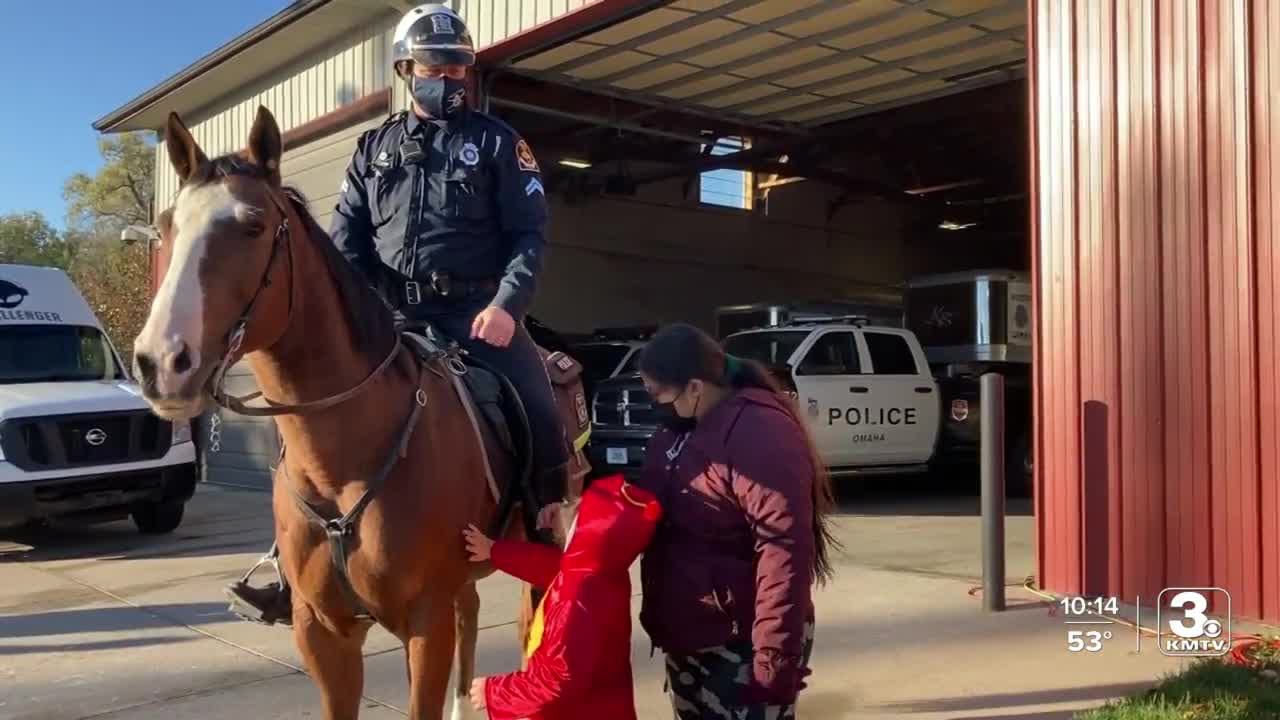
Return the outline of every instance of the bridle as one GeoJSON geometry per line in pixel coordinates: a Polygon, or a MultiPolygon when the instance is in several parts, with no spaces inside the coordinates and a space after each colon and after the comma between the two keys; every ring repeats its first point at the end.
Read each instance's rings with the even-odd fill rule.
{"type": "Polygon", "coordinates": [[[282,217],[274,233],[270,255],[264,268],[257,288],[235,322],[225,336],[227,349],[209,381],[208,392],[219,406],[245,416],[268,417],[292,414],[305,414],[333,407],[359,395],[389,368],[401,349],[401,340],[398,332],[390,351],[380,364],[362,380],[347,390],[315,400],[292,404],[278,403],[267,398],[260,391],[240,396],[229,395],[225,390],[226,373],[236,361],[257,303],[262,294],[271,284],[271,273],[283,245],[289,258],[289,304],[285,324],[286,328],[291,324],[296,303],[297,288],[293,247],[287,210],[274,191],[269,188],[268,195],[282,217]],[[261,397],[268,406],[250,406],[248,402],[261,397]]]}

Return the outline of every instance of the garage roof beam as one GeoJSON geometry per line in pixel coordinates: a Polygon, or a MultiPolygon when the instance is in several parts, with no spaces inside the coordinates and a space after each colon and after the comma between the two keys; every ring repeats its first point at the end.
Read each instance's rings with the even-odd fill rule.
{"type": "Polygon", "coordinates": [[[757,4],[761,0],[734,0],[710,11],[690,13],[688,17],[641,34],[624,42],[612,45],[602,46],[581,56],[547,68],[549,72],[563,73],[589,65],[605,57],[622,51],[633,50],[639,47],[703,24],[757,4]]]}
{"type": "MultiPolygon", "coordinates": [[[[814,5],[788,13],[763,23],[749,25],[708,42],[696,45],[674,52],[666,53],[648,62],[595,79],[598,83],[610,84],[672,64],[694,56],[703,54],[802,21],[849,4],[850,0],[824,0],[814,5]]],[[[721,65],[720,67],[739,65],[742,61],[736,60],[721,65]]],[[[802,42],[800,38],[795,38],[796,43],[802,42]]],[[[788,51],[799,45],[787,47],[788,51]]],[[[688,78],[678,79],[675,84],[688,78]]]]}
{"type": "MultiPolygon", "coordinates": [[[[827,78],[800,86],[786,88],[785,92],[796,93],[820,92],[822,88],[848,84],[894,70],[899,70],[911,73],[911,77],[898,80],[893,84],[910,84],[934,76],[944,76],[960,74],[954,70],[945,68],[931,73],[920,73],[911,69],[913,65],[967,50],[980,48],[993,42],[1018,39],[1025,36],[1026,30],[1020,27],[984,35],[936,48],[914,55],[878,64],[871,67],[827,78]]],[[[812,101],[760,116],[766,118],[785,113],[795,112],[827,101],[853,97],[866,90],[880,92],[890,83],[883,83],[878,85],[860,88],[852,92],[839,95],[825,95],[812,101]]],[[[741,102],[719,108],[730,112],[768,99],[775,96],[767,96],[741,102]]],[[[977,63],[978,68],[993,64],[988,56],[977,63]]]]}
{"type": "Polygon", "coordinates": [[[991,80],[991,75],[999,75],[1004,82],[1024,79],[1026,75],[1026,67],[1024,63],[1015,67],[992,68],[991,72],[978,77],[927,93],[878,104],[874,106],[855,109],[819,118],[817,122],[821,124],[829,124],[857,118],[928,101],[978,90],[996,83],[991,80]]]}
{"type": "MultiPolygon", "coordinates": [[[[848,56],[859,55],[871,61],[870,55],[877,52],[932,37],[957,28],[976,25],[983,20],[1004,15],[1025,6],[1025,0],[1007,0],[999,5],[967,15],[950,19],[910,32],[846,51],[848,56]]],[[[826,66],[832,62],[831,57],[824,57],[752,78],[744,78],[741,82],[682,98],[683,103],[700,103],[740,91],[745,84],[767,83],[771,81],[826,66]]],[[[779,92],[792,90],[779,85],[779,92]]],[[[807,41],[805,45],[815,44],[807,41]]]]}
{"type": "MultiPolygon", "coordinates": [[[[847,23],[806,38],[787,50],[819,45],[827,41],[870,29],[921,11],[928,11],[937,6],[943,5],[948,0],[924,0],[923,2],[907,5],[867,18],[847,23]]],[[[644,88],[646,93],[657,94],[684,84],[696,82],[722,73],[729,74],[729,70],[736,67],[744,67],[769,58],[779,52],[776,48],[770,48],[736,59],[708,67],[688,75],[644,88]]],[[[796,69],[789,67],[788,73],[796,69]]]]}
{"type": "MultiPolygon", "coordinates": [[[[995,68],[1009,68],[1026,61],[1025,54],[1019,53],[984,58],[969,64],[956,67],[947,67],[931,72],[915,74],[911,78],[895,79],[874,85],[867,86],[836,95],[827,96],[795,106],[787,108],[784,112],[794,112],[830,103],[846,101],[858,102],[859,98],[891,92],[895,88],[902,87],[929,80],[946,80],[972,72],[995,68]]],[[[816,121],[821,123],[824,116],[819,116],[816,121]]],[[[838,115],[845,111],[838,111],[830,115],[838,115]]],[[[871,103],[862,103],[865,108],[871,103]]]]}
{"type": "Polygon", "coordinates": [[[709,136],[705,136],[688,133],[676,132],[613,120],[608,118],[546,107],[501,97],[494,97],[490,100],[494,105],[563,119],[589,123],[605,128],[616,129],[699,145],[706,143],[709,136]]]}

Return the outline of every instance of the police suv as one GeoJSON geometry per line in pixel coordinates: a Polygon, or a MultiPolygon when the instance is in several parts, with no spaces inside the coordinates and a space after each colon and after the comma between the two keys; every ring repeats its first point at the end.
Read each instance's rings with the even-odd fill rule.
{"type": "MultiPolygon", "coordinates": [[[[938,387],[915,335],[906,329],[868,325],[862,316],[820,319],[814,318],[733,333],[722,341],[726,351],[736,356],[758,361],[771,369],[794,394],[810,426],[821,454],[833,475],[899,473],[926,470],[938,440],[941,412],[938,387]]],[[[651,400],[637,377],[620,377],[603,382],[593,401],[593,434],[589,457],[596,471],[634,474],[642,464],[645,444],[657,427],[651,400]]]]}
{"type": "Polygon", "coordinates": [[[730,335],[722,342],[727,353],[764,363],[793,391],[822,455],[833,474],[892,472],[926,469],[937,443],[941,413],[938,387],[914,333],[901,328],[866,325],[861,317],[839,317],[744,331],[730,335]]]}
{"type": "Polygon", "coordinates": [[[99,523],[131,516],[143,533],[169,533],[181,523],[185,503],[192,497],[197,476],[196,457],[188,423],[175,425],[152,414],[100,323],[72,281],[62,270],[0,263],[0,527],[54,519],[99,523]]]}

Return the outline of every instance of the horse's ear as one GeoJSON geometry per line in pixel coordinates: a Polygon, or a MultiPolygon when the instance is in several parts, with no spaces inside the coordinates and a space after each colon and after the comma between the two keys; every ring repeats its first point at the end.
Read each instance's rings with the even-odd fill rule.
{"type": "Polygon", "coordinates": [[[283,148],[282,137],[275,119],[266,106],[260,106],[257,112],[254,124],[250,132],[248,148],[249,159],[268,172],[268,176],[278,183],[280,164],[283,148]]]}
{"type": "Polygon", "coordinates": [[[168,117],[165,136],[166,145],[169,158],[181,183],[193,176],[199,168],[209,161],[176,112],[171,112],[168,117]]]}

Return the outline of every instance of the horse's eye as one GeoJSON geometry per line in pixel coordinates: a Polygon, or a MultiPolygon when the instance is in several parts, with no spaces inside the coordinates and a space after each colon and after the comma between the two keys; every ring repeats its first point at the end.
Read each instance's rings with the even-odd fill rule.
{"type": "Polygon", "coordinates": [[[258,221],[252,221],[244,225],[246,235],[250,237],[256,237],[261,235],[265,230],[265,224],[258,221]]]}

